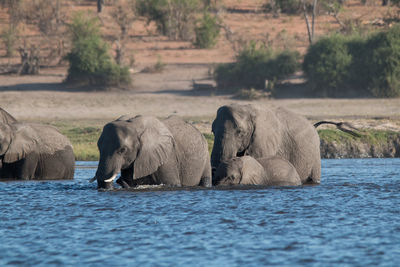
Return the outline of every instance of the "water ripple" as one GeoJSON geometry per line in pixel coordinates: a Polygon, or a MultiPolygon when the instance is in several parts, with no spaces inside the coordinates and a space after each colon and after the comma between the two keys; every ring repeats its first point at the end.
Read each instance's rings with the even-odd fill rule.
{"type": "Polygon", "coordinates": [[[88,184],[88,178],[93,177],[97,162],[77,163],[76,177],[74,181],[16,182],[0,182],[0,265],[110,265],[114,266],[143,265],[169,266],[173,265],[208,266],[275,265],[282,266],[305,265],[329,266],[336,265],[368,265],[395,266],[400,258],[400,194],[399,159],[371,159],[365,160],[356,159],[352,160],[323,160],[323,177],[321,186],[312,186],[281,188],[250,187],[198,188],[145,187],[133,190],[96,191],[96,184],[88,184]]]}

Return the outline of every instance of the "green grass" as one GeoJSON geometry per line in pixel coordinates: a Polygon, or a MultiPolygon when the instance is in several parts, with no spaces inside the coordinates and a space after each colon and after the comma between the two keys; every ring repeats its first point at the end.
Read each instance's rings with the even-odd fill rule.
{"type": "Polygon", "coordinates": [[[327,129],[319,130],[318,131],[321,140],[323,140],[328,143],[332,142],[341,143],[352,143],[357,142],[375,145],[383,144],[388,143],[388,140],[392,140],[396,138],[399,134],[399,133],[393,131],[385,130],[365,130],[361,133],[360,131],[361,137],[355,137],[349,134],[343,132],[336,129],[335,130],[327,129]]]}
{"type": "Polygon", "coordinates": [[[97,146],[97,142],[101,134],[102,129],[95,127],[86,127],[80,128],[75,127],[69,128],[60,129],[61,132],[69,138],[73,145],[76,160],[83,161],[95,161],[99,159],[99,152],[97,146]]]}
{"type": "Polygon", "coordinates": [[[213,149],[214,135],[211,133],[203,133],[204,136],[208,144],[208,149],[211,156],[212,147],[213,149]]]}
{"type": "Polygon", "coordinates": [[[97,161],[99,158],[99,152],[97,146],[97,142],[101,134],[103,126],[103,122],[81,121],[75,121],[71,122],[50,122],[50,124],[54,126],[63,134],[68,137],[73,145],[75,157],[76,161],[97,161]]]}

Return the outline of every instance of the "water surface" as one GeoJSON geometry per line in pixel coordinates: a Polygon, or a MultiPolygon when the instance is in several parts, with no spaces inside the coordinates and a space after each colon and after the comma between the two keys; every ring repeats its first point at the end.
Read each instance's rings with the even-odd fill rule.
{"type": "Polygon", "coordinates": [[[241,190],[190,190],[126,191],[98,192],[95,185],[87,182],[95,173],[96,162],[78,162],[74,181],[18,182],[0,182],[0,266],[11,265],[102,265],[123,266],[140,264],[158,266],[238,266],[242,265],[255,266],[266,265],[289,266],[297,265],[322,266],[336,265],[345,266],[363,266],[367,265],[398,266],[400,259],[400,159],[350,159],[346,160],[322,160],[322,185],[285,188],[261,188],[241,190]]]}

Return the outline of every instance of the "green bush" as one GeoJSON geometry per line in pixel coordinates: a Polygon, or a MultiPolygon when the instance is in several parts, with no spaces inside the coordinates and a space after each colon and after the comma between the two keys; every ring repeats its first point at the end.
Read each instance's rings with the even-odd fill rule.
{"type": "Polygon", "coordinates": [[[167,6],[167,1],[165,0],[138,0],[136,3],[138,14],[147,18],[149,22],[153,20],[156,24],[158,31],[165,35],[167,34],[167,13],[165,9],[166,4],[167,6]]]}
{"type": "Polygon", "coordinates": [[[1,38],[5,47],[6,53],[6,57],[11,57],[14,55],[15,51],[15,45],[18,38],[18,32],[16,28],[14,26],[10,25],[8,28],[4,28],[2,32],[1,33],[1,38]]]}
{"type": "Polygon", "coordinates": [[[149,22],[153,21],[156,23],[158,31],[172,39],[176,40],[178,39],[185,40],[189,40],[192,36],[194,28],[195,16],[200,7],[198,0],[138,0],[136,5],[137,5],[138,14],[147,18],[149,22]]]}
{"type": "Polygon", "coordinates": [[[298,52],[288,51],[277,53],[268,48],[263,45],[258,45],[254,42],[252,42],[241,50],[236,58],[236,62],[218,65],[214,73],[218,89],[241,89],[246,88],[265,89],[265,81],[268,80],[274,83],[279,80],[295,72],[300,67],[298,62],[299,56],[298,52]]]}
{"type": "Polygon", "coordinates": [[[375,97],[396,97],[400,96],[400,26],[396,25],[386,32],[381,32],[371,36],[366,42],[366,48],[364,64],[367,69],[365,78],[366,77],[368,84],[368,88],[375,97]]]}
{"type": "Polygon", "coordinates": [[[400,26],[395,26],[387,31],[380,32],[372,35],[368,38],[359,36],[347,37],[336,35],[324,38],[310,46],[304,59],[303,69],[312,88],[320,90],[323,95],[333,97],[346,95],[344,90],[353,89],[360,95],[370,94],[376,97],[396,97],[400,96],[400,26]]]}
{"type": "Polygon", "coordinates": [[[304,59],[303,65],[303,69],[313,90],[321,90],[317,93],[327,96],[336,96],[345,90],[348,82],[351,68],[352,58],[347,45],[346,38],[340,35],[333,35],[333,36],[322,38],[314,44],[309,47],[304,59]]]}
{"type": "Polygon", "coordinates": [[[103,85],[107,86],[114,85],[118,85],[126,83],[130,83],[130,76],[127,68],[119,66],[113,62],[108,52],[108,46],[101,38],[99,25],[97,19],[89,17],[83,13],[78,13],[74,15],[72,22],[69,26],[69,31],[71,36],[72,44],[71,52],[67,54],[67,58],[70,64],[68,71],[67,82],[82,84],[99,85],[103,85]]]}
{"type": "Polygon", "coordinates": [[[220,26],[219,25],[216,17],[210,15],[208,11],[204,12],[203,16],[198,26],[196,26],[195,31],[196,37],[195,46],[199,48],[210,48],[214,47],[217,42],[217,38],[219,34],[220,30],[220,26]]]}
{"type": "Polygon", "coordinates": [[[289,14],[300,14],[303,10],[303,6],[302,1],[298,0],[274,0],[275,4],[275,6],[279,8],[282,13],[289,14]]]}

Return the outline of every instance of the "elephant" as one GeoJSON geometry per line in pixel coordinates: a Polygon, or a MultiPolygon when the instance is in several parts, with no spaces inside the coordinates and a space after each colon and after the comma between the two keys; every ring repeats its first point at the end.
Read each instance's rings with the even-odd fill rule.
{"type": "Polygon", "coordinates": [[[10,114],[6,111],[4,109],[0,108],[0,123],[1,123],[9,124],[14,123],[18,121],[10,114]]]}
{"type": "Polygon", "coordinates": [[[314,183],[319,184],[321,175],[320,142],[318,134],[315,128],[308,120],[282,107],[274,108],[261,108],[250,104],[246,105],[230,104],[232,105],[223,106],[218,109],[216,117],[212,124],[212,130],[214,134],[214,143],[211,156],[211,164],[214,171],[220,163],[234,157],[247,155],[257,158],[261,158],[277,156],[289,161],[296,169],[302,183],[314,183]]]}
{"type": "Polygon", "coordinates": [[[250,156],[245,156],[241,157],[235,157],[221,163],[217,169],[213,181],[213,185],[236,185],[240,184],[245,185],[257,185],[280,186],[297,186],[302,184],[301,180],[294,166],[286,160],[279,157],[275,157],[255,159],[250,156]]]}
{"type": "Polygon", "coordinates": [[[75,160],[72,146],[69,140],[55,128],[51,126],[29,123],[16,122],[9,124],[0,122],[0,178],[4,179],[39,180],[68,179],[73,179],[75,164],[75,160]]]}
{"type": "Polygon", "coordinates": [[[96,173],[91,181],[97,180],[98,189],[112,189],[114,180],[120,171],[121,176],[116,182],[124,188],[128,188],[143,184],[161,184],[173,186],[196,186],[201,185],[207,187],[211,186],[211,168],[207,142],[202,134],[194,127],[175,115],[161,121],[154,117],[139,115],[133,118],[122,117],[105,125],[98,141],[98,148],[101,155],[96,173]]]}
{"type": "Polygon", "coordinates": [[[338,129],[354,136],[359,137],[360,135],[353,131],[343,127],[347,127],[356,130],[358,130],[349,124],[341,122],[322,121],[312,125],[307,119],[288,110],[282,107],[272,108],[261,108],[250,104],[246,105],[230,104],[219,108],[215,119],[212,124],[212,131],[214,134],[214,143],[211,156],[211,164],[213,173],[220,163],[234,157],[247,155],[257,158],[261,158],[277,156],[290,162],[295,168],[303,184],[319,184],[321,175],[320,142],[316,128],[323,124],[334,124],[338,129]]]}

